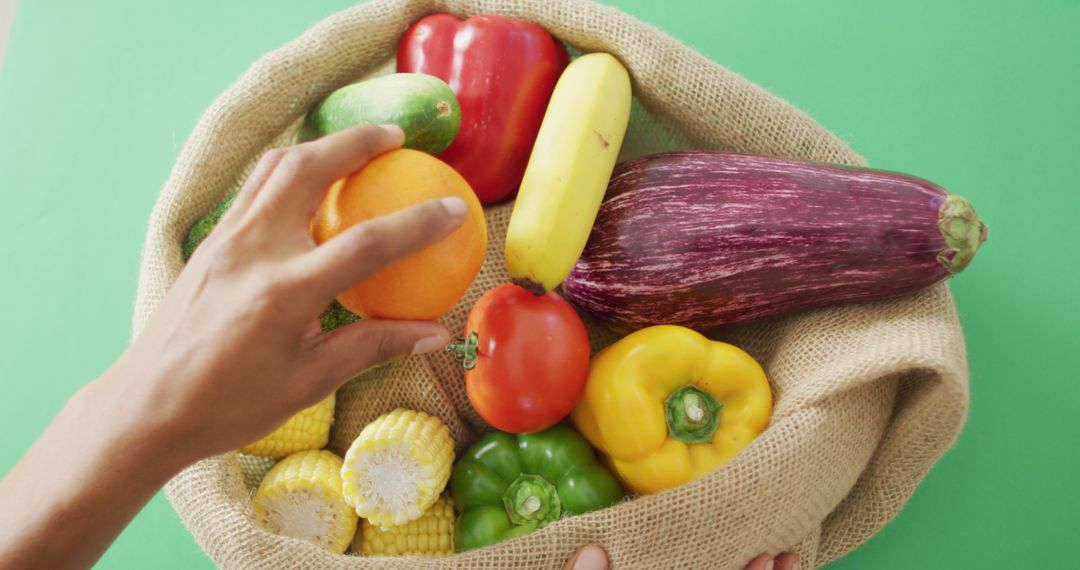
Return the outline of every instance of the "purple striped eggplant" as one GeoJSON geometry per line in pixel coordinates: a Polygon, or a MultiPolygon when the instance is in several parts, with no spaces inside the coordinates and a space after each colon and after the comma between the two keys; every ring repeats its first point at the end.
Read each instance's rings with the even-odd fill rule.
{"type": "Polygon", "coordinates": [[[674,324],[705,330],[802,309],[848,301],[882,299],[910,293],[942,281],[966,267],[988,234],[969,202],[928,181],[904,174],[771,157],[715,152],[679,152],[651,155],[616,167],[584,253],[563,285],[564,295],[576,305],[621,331],[657,324],[674,324]]]}

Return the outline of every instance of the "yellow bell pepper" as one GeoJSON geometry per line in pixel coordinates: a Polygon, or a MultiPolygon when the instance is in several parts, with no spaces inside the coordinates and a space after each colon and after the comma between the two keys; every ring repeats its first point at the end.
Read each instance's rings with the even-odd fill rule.
{"type": "Polygon", "coordinates": [[[581,434],[601,452],[611,469],[626,487],[638,493],[654,493],[702,477],[729,460],[767,427],[772,409],[772,394],[763,369],[749,354],[732,345],[709,339],[685,327],[662,325],[639,330],[605,349],[593,358],[584,394],[571,416],[581,434]]]}

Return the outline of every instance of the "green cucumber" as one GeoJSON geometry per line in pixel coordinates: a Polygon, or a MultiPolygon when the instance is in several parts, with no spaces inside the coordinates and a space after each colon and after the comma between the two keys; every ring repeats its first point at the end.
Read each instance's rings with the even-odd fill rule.
{"type": "Polygon", "coordinates": [[[461,123],[461,110],[456,96],[447,84],[439,78],[423,74],[396,73],[345,86],[335,91],[315,105],[306,116],[298,137],[301,142],[362,124],[395,124],[402,128],[406,137],[403,146],[436,155],[450,145],[457,133],[461,123]]]}

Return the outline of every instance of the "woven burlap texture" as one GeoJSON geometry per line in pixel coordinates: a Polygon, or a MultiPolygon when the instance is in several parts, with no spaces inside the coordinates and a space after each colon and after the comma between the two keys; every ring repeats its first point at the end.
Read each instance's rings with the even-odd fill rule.
{"type": "MultiPolygon", "coordinates": [[[[273,535],[256,525],[250,504],[250,488],[266,464],[233,453],[208,459],[185,470],[168,485],[165,493],[200,546],[221,566],[229,568],[559,568],[580,545],[598,542],[608,550],[614,568],[738,568],[757,553],[796,549],[805,568],[816,568],[850,551],[873,535],[900,510],[929,469],[953,443],[967,416],[968,383],[964,341],[950,293],[945,285],[894,301],[855,304],[807,312],[723,331],[716,336],[745,348],[764,365],[774,389],[776,405],[770,428],[731,462],[702,480],[655,495],[632,499],[600,512],[561,520],[533,534],[486,549],[443,559],[377,559],[329,554],[308,543],[273,535]]],[[[144,247],[133,327],[137,336],[181,270],[180,241],[188,226],[243,180],[263,150],[288,143],[296,122],[311,104],[339,86],[389,69],[398,39],[410,23],[428,13],[496,13],[535,21],[577,50],[612,52],[630,71],[636,98],[622,158],[680,148],[722,149],[858,165],[864,161],[844,143],[795,108],[652,27],[609,7],[578,0],[380,0],[350,8],[321,22],[295,40],[261,58],[205,112],[186,143],[152,213],[144,247]]],[[[448,424],[460,450],[487,429],[466,401],[461,370],[448,355],[406,359],[350,382],[339,391],[338,410],[330,448],[341,454],[366,422],[401,405],[435,414],[448,424]]],[[[510,205],[489,209],[490,248],[481,274],[460,304],[442,320],[453,330],[460,330],[470,307],[483,292],[506,280],[502,251],[510,205]]],[[[614,340],[609,332],[589,323],[595,349],[614,340]]]]}

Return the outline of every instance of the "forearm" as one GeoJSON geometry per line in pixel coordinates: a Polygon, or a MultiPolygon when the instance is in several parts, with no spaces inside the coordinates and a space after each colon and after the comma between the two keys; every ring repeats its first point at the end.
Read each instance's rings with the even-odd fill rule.
{"type": "Polygon", "coordinates": [[[166,481],[183,467],[185,460],[171,456],[170,447],[158,429],[146,429],[147,422],[138,423],[139,408],[135,402],[124,400],[131,395],[102,377],[76,394],[21,460],[0,482],[0,568],[78,568],[91,566],[127,524],[166,481]]]}

